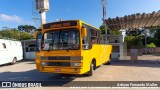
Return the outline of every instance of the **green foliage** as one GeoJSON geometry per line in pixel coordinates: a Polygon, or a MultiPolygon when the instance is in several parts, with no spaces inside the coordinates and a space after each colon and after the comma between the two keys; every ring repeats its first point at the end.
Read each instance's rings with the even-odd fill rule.
{"type": "MultiPolygon", "coordinates": [[[[145,44],[145,39],[144,30],[137,30],[135,31],[127,31],[126,34],[127,35],[125,39],[125,41],[126,41],[129,48],[131,48],[133,46],[139,46],[137,47],[142,46],[146,45],[145,44]]],[[[147,33],[146,44],[147,44],[146,47],[156,47],[154,46],[160,47],[160,30],[158,26],[157,28],[151,29],[150,28],[148,33],[147,31],[148,35],[147,33]],[[156,46],[153,45],[154,43],[155,45],[156,46]]]]}
{"type": "Polygon", "coordinates": [[[21,32],[16,29],[6,29],[8,30],[4,30],[0,31],[0,37],[2,38],[3,37],[11,39],[22,40],[33,39],[33,35],[29,33],[25,32],[21,32]]]}
{"type": "Polygon", "coordinates": [[[155,48],[157,46],[153,43],[149,43],[151,44],[147,44],[146,47],[149,48],[155,48]]]}
{"type": "Polygon", "coordinates": [[[35,27],[31,25],[19,25],[17,29],[20,31],[31,33],[33,33],[36,28],[37,27],[35,27]]]}
{"type": "Polygon", "coordinates": [[[127,48],[142,48],[143,46],[142,37],[144,36],[139,35],[137,36],[126,36],[125,38],[125,42],[127,42],[127,48]]]}
{"type": "Polygon", "coordinates": [[[147,37],[147,44],[151,44],[149,43],[155,42],[156,39],[153,37],[147,37]]]}
{"type": "Polygon", "coordinates": [[[34,39],[34,36],[33,35],[26,32],[22,32],[21,34],[20,32],[20,40],[23,40],[34,39]]]}
{"type": "Polygon", "coordinates": [[[154,42],[158,48],[159,46],[160,48],[160,29],[157,29],[154,35],[154,42]]]}
{"type": "Polygon", "coordinates": [[[110,31],[110,35],[121,35],[121,31],[117,30],[110,30],[109,33],[110,31]]]}
{"type": "Polygon", "coordinates": [[[101,34],[105,34],[105,29],[106,31],[107,27],[103,25],[102,25],[98,28],[101,30],[101,34]]]}
{"type": "Polygon", "coordinates": [[[98,28],[101,30],[101,34],[105,34],[105,30],[107,30],[107,34],[114,35],[120,35],[122,33],[118,30],[109,30],[106,26],[102,25],[98,28]]]}
{"type": "Polygon", "coordinates": [[[137,44],[138,48],[142,48],[143,46],[143,42],[141,40],[137,42],[137,44]]]}

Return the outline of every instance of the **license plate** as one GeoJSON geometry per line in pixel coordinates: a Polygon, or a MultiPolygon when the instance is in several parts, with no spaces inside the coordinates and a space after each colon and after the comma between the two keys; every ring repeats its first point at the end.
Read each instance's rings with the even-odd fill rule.
{"type": "Polygon", "coordinates": [[[56,68],[55,71],[56,72],[60,72],[62,70],[60,68],[56,68]]]}

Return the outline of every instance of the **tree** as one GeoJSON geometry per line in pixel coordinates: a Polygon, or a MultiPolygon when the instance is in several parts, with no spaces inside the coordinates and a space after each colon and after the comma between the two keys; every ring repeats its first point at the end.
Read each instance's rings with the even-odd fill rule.
{"type": "Polygon", "coordinates": [[[154,35],[154,39],[156,40],[154,40],[157,47],[160,47],[160,29],[157,29],[154,35]]]}
{"type": "Polygon", "coordinates": [[[105,34],[106,29],[107,30],[107,34],[114,35],[120,35],[122,33],[118,30],[111,30],[106,27],[107,26],[102,25],[98,28],[101,30],[101,34],[105,34]]]}
{"type": "Polygon", "coordinates": [[[3,38],[1,37],[6,38],[19,40],[22,40],[33,39],[33,35],[29,33],[25,32],[20,32],[20,31],[16,29],[11,28],[6,30],[5,29],[1,31],[0,32],[0,37],[3,38]]]}
{"type": "Polygon", "coordinates": [[[20,31],[24,32],[33,33],[36,28],[37,27],[35,27],[31,25],[19,25],[17,29],[20,31]]]}
{"type": "Polygon", "coordinates": [[[126,35],[125,40],[127,43],[127,47],[128,49],[133,48],[142,48],[144,45],[142,41],[143,37],[142,35],[138,35],[136,36],[127,36],[126,35]]]}
{"type": "Polygon", "coordinates": [[[102,25],[98,28],[101,30],[101,34],[105,34],[106,26],[102,25]]]}
{"type": "Polygon", "coordinates": [[[109,30],[110,35],[120,35],[121,33],[121,31],[117,30],[109,30]]]}

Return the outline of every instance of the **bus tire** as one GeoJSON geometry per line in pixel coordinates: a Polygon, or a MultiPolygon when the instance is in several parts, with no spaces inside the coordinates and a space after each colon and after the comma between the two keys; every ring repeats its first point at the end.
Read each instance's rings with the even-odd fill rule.
{"type": "Polygon", "coordinates": [[[109,60],[105,63],[103,64],[106,65],[111,65],[111,56],[110,54],[109,60]]]}
{"type": "Polygon", "coordinates": [[[14,57],[11,63],[12,65],[16,63],[17,62],[17,58],[15,57],[14,57]]]}
{"type": "Polygon", "coordinates": [[[94,65],[93,61],[90,65],[90,70],[87,74],[89,75],[87,76],[92,76],[93,74],[94,69],[94,65]]]}
{"type": "Polygon", "coordinates": [[[110,59],[107,63],[106,61],[106,65],[111,65],[110,59]]]}

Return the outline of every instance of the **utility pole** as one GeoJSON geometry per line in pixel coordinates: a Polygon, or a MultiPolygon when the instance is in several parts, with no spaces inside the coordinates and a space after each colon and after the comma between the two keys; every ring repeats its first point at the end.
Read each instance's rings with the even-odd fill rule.
{"type": "Polygon", "coordinates": [[[103,22],[103,26],[104,26],[106,30],[105,29],[105,34],[106,42],[104,43],[108,43],[107,34],[107,25],[105,21],[106,19],[106,4],[107,4],[106,0],[101,0],[102,4],[103,12],[103,19],[102,17],[103,22]]]}
{"type": "MultiPolygon", "coordinates": [[[[46,24],[46,13],[49,10],[49,0],[36,0],[36,9],[41,14],[41,26],[42,26],[43,24],[46,24]]],[[[44,38],[47,39],[47,34],[45,34],[44,38]]],[[[42,28],[42,27],[41,27],[42,28]]]]}
{"type": "Polygon", "coordinates": [[[36,0],[36,10],[38,10],[41,15],[41,24],[45,24],[46,22],[46,13],[49,9],[49,0],[36,0]]]}
{"type": "Polygon", "coordinates": [[[103,13],[103,23],[106,18],[106,0],[100,0],[102,1],[103,13]]]}

